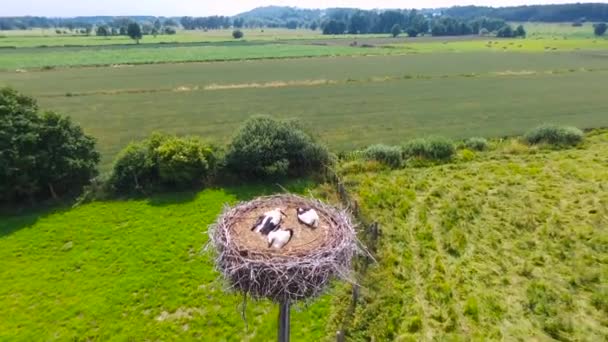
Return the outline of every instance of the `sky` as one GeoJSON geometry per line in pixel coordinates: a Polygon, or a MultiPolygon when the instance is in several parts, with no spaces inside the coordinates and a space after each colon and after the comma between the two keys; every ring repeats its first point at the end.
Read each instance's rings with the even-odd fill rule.
{"type": "MultiPolygon", "coordinates": [[[[106,15],[114,16],[125,15],[183,16],[234,15],[261,6],[275,5],[280,6],[292,6],[304,8],[350,7],[367,9],[382,8],[426,8],[447,7],[457,5],[482,5],[498,7],[531,4],[544,4],[586,2],[574,0],[429,0],[425,1],[397,0],[316,0],[301,1],[289,0],[242,0],[236,1],[198,0],[79,0],[2,0],[3,4],[0,7],[0,16],[21,16],[26,15],[60,17],[106,15]]],[[[595,0],[592,2],[608,2],[608,0],[595,0]]]]}

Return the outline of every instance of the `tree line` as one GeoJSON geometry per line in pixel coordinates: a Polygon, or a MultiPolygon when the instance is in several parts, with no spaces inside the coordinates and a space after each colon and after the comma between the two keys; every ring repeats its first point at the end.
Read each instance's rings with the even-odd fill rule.
{"type": "Polygon", "coordinates": [[[386,11],[382,10],[366,11],[349,8],[332,8],[324,10],[273,6],[258,8],[232,17],[220,16],[171,18],[147,16],[117,17],[98,16],[94,17],[52,18],[27,16],[23,17],[0,17],[0,30],[6,30],[40,28],[63,28],[84,30],[104,25],[113,28],[119,28],[113,23],[128,20],[139,23],[142,27],[151,25],[158,20],[171,23],[166,25],[174,27],[180,24],[185,29],[202,29],[241,28],[245,27],[250,28],[278,27],[294,29],[299,28],[317,29],[329,25],[333,30],[342,28],[346,31],[375,32],[389,33],[395,24],[400,25],[404,30],[411,27],[420,29],[423,23],[411,24],[411,11],[428,19],[427,25],[438,17],[450,17],[468,22],[477,18],[497,18],[505,21],[574,22],[599,22],[608,21],[608,4],[596,3],[576,3],[576,4],[503,7],[458,6],[445,9],[426,9],[417,11],[397,10],[386,11]],[[399,12],[408,18],[399,18],[402,22],[395,22],[399,12]]]}

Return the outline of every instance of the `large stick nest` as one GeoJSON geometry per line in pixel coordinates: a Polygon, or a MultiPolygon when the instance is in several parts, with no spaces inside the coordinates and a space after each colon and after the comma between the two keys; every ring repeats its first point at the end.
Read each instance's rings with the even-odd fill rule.
{"type": "Polygon", "coordinates": [[[308,199],[293,195],[284,194],[267,197],[262,197],[249,202],[239,204],[232,208],[227,207],[214,225],[209,228],[210,243],[216,250],[216,267],[234,290],[242,292],[256,299],[266,298],[276,302],[294,302],[310,299],[320,295],[331,280],[336,278],[350,281],[353,257],[358,250],[356,235],[352,220],[347,211],[334,208],[316,200],[308,199]],[[281,229],[291,229],[295,232],[291,241],[282,249],[278,250],[269,248],[266,237],[250,230],[258,216],[277,207],[282,209],[287,215],[281,225],[281,229]],[[306,207],[316,209],[320,219],[319,225],[315,230],[299,223],[297,219],[297,207],[306,207]]]}

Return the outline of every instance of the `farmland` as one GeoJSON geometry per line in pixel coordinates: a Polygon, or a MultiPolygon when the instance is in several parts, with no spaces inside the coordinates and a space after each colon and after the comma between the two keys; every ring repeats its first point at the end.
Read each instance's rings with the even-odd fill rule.
{"type": "MultiPolygon", "coordinates": [[[[124,36],[108,38],[58,35],[52,30],[0,31],[0,87],[9,86],[37,100],[41,108],[67,115],[97,140],[101,174],[106,177],[118,152],[133,140],[144,139],[156,130],[178,135],[195,135],[222,149],[229,143],[240,125],[253,115],[266,114],[281,120],[295,120],[334,153],[354,151],[376,143],[402,145],[411,138],[438,135],[457,140],[477,136],[490,138],[490,150],[479,153],[460,148],[450,162],[388,170],[373,162],[358,160],[350,166],[342,159],[335,165],[368,221],[378,221],[381,230],[376,261],[359,279],[362,292],[355,311],[349,314],[352,293],[349,284],[334,284],[328,294],[292,313],[292,338],[296,341],[335,340],[336,331],[345,327],[350,341],[422,340],[608,340],[608,191],[607,187],[608,128],[608,103],[605,89],[608,76],[608,39],[593,36],[590,25],[526,23],[528,39],[501,39],[480,36],[391,38],[386,35],[327,36],[308,30],[245,30],[245,40],[233,41],[230,30],[180,31],[174,36],[144,37],[140,46],[124,36]],[[515,137],[544,122],[592,129],[582,144],[571,149],[524,145],[515,137]]],[[[66,340],[267,341],[275,338],[277,308],[267,302],[248,303],[242,320],[242,297],[227,294],[209,255],[201,249],[207,241],[206,229],[226,205],[282,190],[277,184],[243,184],[237,185],[216,184],[206,189],[33,209],[17,213],[0,211],[0,341],[66,340]]],[[[279,182],[290,191],[318,196],[338,204],[332,185],[299,179],[279,182]]]]}
{"type": "Polygon", "coordinates": [[[77,68],[42,71],[1,73],[0,81],[36,97],[44,108],[69,114],[99,141],[99,148],[103,155],[102,169],[107,170],[114,155],[131,140],[141,138],[156,130],[182,134],[198,134],[213,142],[225,144],[243,119],[255,114],[269,114],[280,118],[298,119],[333,149],[346,150],[378,142],[399,144],[411,137],[438,134],[459,138],[474,135],[497,136],[519,134],[531,126],[548,121],[585,127],[607,126],[605,112],[608,108],[602,92],[588,90],[601,88],[608,71],[605,52],[581,52],[557,53],[434,53],[426,55],[341,57],[237,62],[172,64],[106,68],[77,68]]]}

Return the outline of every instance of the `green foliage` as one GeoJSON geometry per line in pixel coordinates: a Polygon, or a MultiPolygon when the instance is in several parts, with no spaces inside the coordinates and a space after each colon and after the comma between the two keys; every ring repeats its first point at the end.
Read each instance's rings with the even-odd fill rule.
{"type": "Polygon", "coordinates": [[[385,164],[393,168],[397,168],[401,167],[403,161],[401,148],[397,146],[390,146],[379,144],[368,147],[363,153],[366,159],[370,160],[374,160],[385,164]]]}
{"type": "Polygon", "coordinates": [[[512,27],[509,25],[507,24],[501,28],[497,31],[496,36],[502,38],[509,38],[514,37],[514,31],[512,27]]]}
{"type": "Polygon", "coordinates": [[[397,37],[398,36],[402,33],[402,29],[400,25],[399,24],[395,24],[391,29],[391,33],[393,37],[397,37]]]}
{"type": "Polygon", "coordinates": [[[322,166],[329,162],[329,153],[325,148],[317,143],[296,124],[281,122],[265,116],[257,116],[246,121],[235,136],[229,147],[226,157],[227,167],[243,177],[248,179],[259,178],[277,178],[289,176],[304,176],[321,170],[322,166]]]}
{"type": "Polygon", "coordinates": [[[244,33],[240,30],[234,30],[232,33],[233,38],[236,39],[240,39],[244,37],[244,33]]]}
{"type": "Polygon", "coordinates": [[[1,88],[0,93],[0,201],[18,201],[26,199],[33,200],[37,197],[44,199],[80,191],[97,174],[96,167],[100,157],[95,150],[95,140],[83,133],[82,129],[67,118],[50,112],[39,115],[36,101],[9,88],[1,88]]]}
{"type": "Polygon", "coordinates": [[[215,169],[216,162],[214,152],[212,148],[206,145],[198,138],[193,137],[187,138],[168,137],[155,151],[157,155],[159,168],[159,174],[161,182],[180,188],[202,181],[204,177],[208,175],[209,171],[215,169]]]}
{"type": "Polygon", "coordinates": [[[582,142],[584,138],[584,134],[579,128],[568,126],[559,126],[547,124],[537,127],[525,134],[524,139],[529,145],[546,144],[562,147],[573,146],[582,142]]]}
{"type": "Polygon", "coordinates": [[[202,184],[208,177],[214,173],[217,165],[217,159],[214,149],[195,137],[187,137],[183,138],[155,133],[150,138],[140,142],[133,142],[120,152],[115,161],[109,183],[116,193],[128,193],[155,190],[159,188],[168,189],[184,189],[202,184]]]}
{"type": "Polygon", "coordinates": [[[139,40],[142,39],[143,35],[142,32],[141,27],[138,23],[132,22],[128,24],[127,29],[127,34],[130,38],[134,40],[139,44],[139,40]]]}
{"type": "Polygon", "coordinates": [[[597,36],[603,36],[606,32],[608,29],[608,24],[604,23],[599,23],[594,25],[594,34],[597,36]]]}
{"type": "Polygon", "coordinates": [[[40,153],[37,164],[38,170],[45,170],[39,176],[39,183],[47,186],[53,198],[60,194],[64,194],[74,190],[78,191],[98,174],[96,168],[100,160],[100,155],[95,149],[95,139],[85,134],[79,126],[73,123],[69,117],[65,117],[53,112],[46,112],[41,115],[41,121],[38,134],[39,138],[40,153]]]}
{"type": "Polygon", "coordinates": [[[404,147],[404,155],[409,158],[416,158],[432,160],[439,160],[439,161],[451,159],[456,150],[454,144],[448,139],[441,137],[430,137],[428,138],[420,138],[409,141],[404,147]]]}
{"type": "Polygon", "coordinates": [[[523,25],[518,25],[514,33],[514,37],[520,37],[525,38],[527,34],[526,30],[524,29],[523,25]]]}
{"type": "Polygon", "coordinates": [[[471,150],[478,151],[484,151],[488,149],[489,145],[487,139],[486,139],[482,137],[473,137],[466,139],[464,142],[464,146],[469,149],[471,150]]]}

